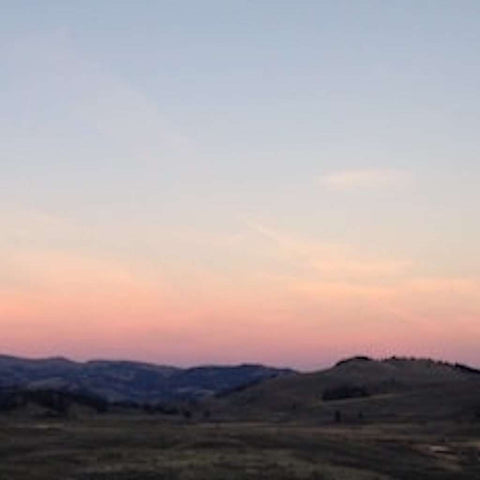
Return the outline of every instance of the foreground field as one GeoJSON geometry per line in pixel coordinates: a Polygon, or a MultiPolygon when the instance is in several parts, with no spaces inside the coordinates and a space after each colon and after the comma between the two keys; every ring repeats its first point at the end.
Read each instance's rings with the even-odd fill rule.
{"type": "Polygon", "coordinates": [[[289,424],[203,423],[193,424],[168,422],[157,417],[139,416],[99,416],[85,420],[16,420],[6,417],[0,420],[0,480],[44,480],[48,479],[83,480],[116,480],[277,479],[340,480],[355,479],[364,480],[383,479],[480,479],[480,426],[473,424],[379,425],[344,425],[314,426],[289,424]]]}

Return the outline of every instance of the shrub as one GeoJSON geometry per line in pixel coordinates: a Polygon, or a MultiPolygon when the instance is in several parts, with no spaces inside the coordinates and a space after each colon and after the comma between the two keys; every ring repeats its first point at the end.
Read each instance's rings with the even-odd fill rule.
{"type": "Polygon", "coordinates": [[[339,400],[342,399],[355,398],[366,397],[370,396],[369,392],[365,387],[353,385],[342,385],[333,387],[324,391],[321,398],[325,401],[339,400]]]}

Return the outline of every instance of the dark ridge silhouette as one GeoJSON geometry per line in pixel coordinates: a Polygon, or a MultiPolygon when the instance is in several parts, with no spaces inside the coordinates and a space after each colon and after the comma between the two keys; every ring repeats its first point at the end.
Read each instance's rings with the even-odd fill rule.
{"type": "Polygon", "coordinates": [[[165,404],[188,400],[196,400],[258,381],[277,376],[291,374],[293,370],[268,367],[262,365],[246,364],[235,366],[205,366],[189,368],[180,368],[139,362],[98,360],[84,362],[76,362],[60,357],[41,359],[27,359],[4,355],[0,355],[0,387],[13,387],[29,389],[55,390],[69,392],[86,391],[103,398],[110,402],[133,402],[139,405],[146,404],[165,404]]]}
{"type": "Polygon", "coordinates": [[[473,374],[480,375],[480,370],[467,366],[463,364],[455,363],[454,366],[457,369],[463,372],[473,374]]]}
{"type": "Polygon", "coordinates": [[[365,361],[370,362],[368,361],[373,361],[370,357],[366,356],[355,356],[345,359],[343,359],[337,362],[335,365],[336,366],[353,362],[361,361],[365,361]]]}

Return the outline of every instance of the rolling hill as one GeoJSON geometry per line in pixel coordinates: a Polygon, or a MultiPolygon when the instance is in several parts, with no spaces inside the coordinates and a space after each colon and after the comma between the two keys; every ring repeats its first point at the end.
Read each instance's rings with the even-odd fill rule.
{"type": "Polygon", "coordinates": [[[266,418],[281,420],[305,420],[318,422],[343,421],[358,422],[367,421],[405,421],[455,419],[473,419],[480,416],[480,371],[466,366],[423,359],[391,358],[384,360],[373,360],[366,357],[355,357],[340,362],[327,370],[272,379],[225,395],[220,394],[210,402],[210,408],[223,418],[261,419],[266,418]]]}

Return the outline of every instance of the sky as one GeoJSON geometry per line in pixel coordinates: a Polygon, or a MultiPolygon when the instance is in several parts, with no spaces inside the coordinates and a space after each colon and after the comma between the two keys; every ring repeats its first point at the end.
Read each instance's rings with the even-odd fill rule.
{"type": "Polygon", "coordinates": [[[262,363],[312,370],[352,355],[429,357],[480,366],[480,134],[480,3],[475,0],[135,0],[0,0],[0,329],[0,353],[33,357],[66,356],[75,359],[118,358],[176,365],[262,363]]]}

